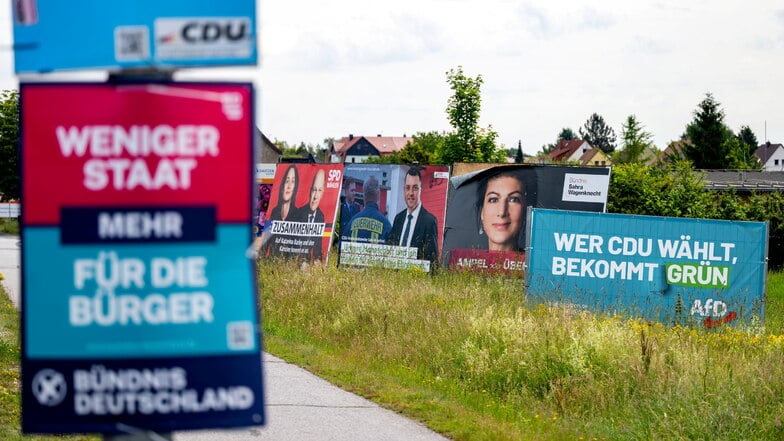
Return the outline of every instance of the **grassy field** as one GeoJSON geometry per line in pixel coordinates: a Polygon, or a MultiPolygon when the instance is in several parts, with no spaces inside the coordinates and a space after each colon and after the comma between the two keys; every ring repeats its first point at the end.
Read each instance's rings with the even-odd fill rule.
{"type": "MultiPolygon", "coordinates": [[[[301,366],[345,388],[419,421],[455,440],[584,440],[671,439],[776,440],[784,437],[784,272],[770,273],[765,325],[743,329],[722,329],[716,332],[669,327],[632,320],[525,303],[521,280],[452,273],[430,276],[416,271],[346,271],[327,266],[300,270],[293,263],[267,262],[259,268],[266,350],[301,366]]],[[[0,304],[0,440],[37,439],[95,440],[99,437],[20,437],[19,428],[18,314],[2,292],[0,304]]]]}
{"type": "Polygon", "coordinates": [[[101,438],[94,436],[22,436],[20,432],[20,377],[19,366],[20,352],[18,331],[19,327],[19,315],[0,285],[0,440],[6,441],[25,440],[29,441],[40,440],[96,441],[101,438]]]}
{"type": "Polygon", "coordinates": [[[19,233],[19,226],[18,222],[16,218],[0,218],[0,233],[4,233],[18,235],[19,233]]]}
{"type": "Polygon", "coordinates": [[[605,317],[572,310],[526,304],[520,280],[451,273],[432,276],[406,271],[340,271],[329,266],[300,270],[286,262],[264,263],[260,271],[266,350],[421,422],[455,440],[721,439],[725,440],[784,439],[784,338],[781,334],[784,273],[771,273],[766,327],[712,331],[670,327],[617,317],[605,317]]]}

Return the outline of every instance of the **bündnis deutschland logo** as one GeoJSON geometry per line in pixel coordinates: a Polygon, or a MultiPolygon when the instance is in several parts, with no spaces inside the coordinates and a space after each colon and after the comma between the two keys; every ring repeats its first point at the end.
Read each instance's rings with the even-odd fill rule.
{"type": "Polygon", "coordinates": [[[32,384],[32,392],[38,402],[42,405],[52,407],[61,403],[65,397],[67,392],[67,385],[64,376],[59,372],[49,369],[45,369],[38,372],[33,379],[32,384]]]}

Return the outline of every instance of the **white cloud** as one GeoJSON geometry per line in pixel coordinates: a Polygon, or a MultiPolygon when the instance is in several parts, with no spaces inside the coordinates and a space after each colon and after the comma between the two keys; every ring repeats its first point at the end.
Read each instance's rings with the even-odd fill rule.
{"type": "MultiPolygon", "coordinates": [[[[492,125],[506,146],[515,146],[520,138],[529,154],[552,141],[564,126],[577,131],[593,112],[600,113],[618,134],[627,115],[635,114],[661,147],[680,136],[706,92],[712,92],[725,111],[727,124],[734,130],[747,123],[762,141],[766,129],[770,140],[784,143],[784,109],[778,104],[784,88],[780,73],[784,68],[784,11],[779,0],[758,0],[751,3],[741,0],[608,0],[588,4],[580,0],[399,0],[393,3],[358,0],[304,1],[260,1],[261,69],[219,69],[182,73],[178,78],[254,80],[259,87],[258,117],[264,133],[292,143],[315,143],[350,133],[390,135],[448,129],[445,112],[449,90],[444,72],[461,64],[468,75],[484,76],[481,125],[492,125]]],[[[15,80],[10,74],[10,53],[0,50],[0,87],[13,87],[15,80]]],[[[10,25],[0,24],[0,47],[10,44],[10,25]]],[[[0,3],[0,20],[9,18],[0,3]]]]}

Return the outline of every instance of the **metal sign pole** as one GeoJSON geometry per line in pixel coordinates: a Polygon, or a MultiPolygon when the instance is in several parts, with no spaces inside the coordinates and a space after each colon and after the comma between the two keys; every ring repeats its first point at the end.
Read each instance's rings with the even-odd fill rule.
{"type": "Polygon", "coordinates": [[[103,440],[106,441],[172,441],[173,439],[171,434],[157,434],[153,432],[146,432],[141,434],[123,435],[104,435],[103,440]]]}
{"type": "Polygon", "coordinates": [[[104,441],[172,441],[173,439],[171,434],[157,434],[153,432],[147,432],[142,434],[124,435],[105,435],[103,438],[104,441]]]}
{"type": "Polygon", "coordinates": [[[125,434],[103,435],[103,441],[172,441],[173,437],[172,433],[157,433],[150,431],[146,431],[125,426],[121,430],[125,430],[129,433],[125,434]]]}

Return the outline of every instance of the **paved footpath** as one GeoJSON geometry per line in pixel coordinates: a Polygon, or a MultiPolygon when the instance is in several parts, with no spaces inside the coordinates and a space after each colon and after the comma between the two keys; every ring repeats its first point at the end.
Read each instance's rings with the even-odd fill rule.
{"type": "MultiPolygon", "coordinates": [[[[423,425],[384,408],[368,400],[345,391],[306,371],[269,354],[263,353],[263,368],[267,422],[265,426],[231,430],[219,430],[174,432],[173,441],[334,441],[351,440],[374,441],[447,441],[444,437],[428,429],[423,425]]],[[[6,278],[1,282],[17,308],[21,297],[20,248],[19,236],[0,235],[0,272],[6,278]]]]}

